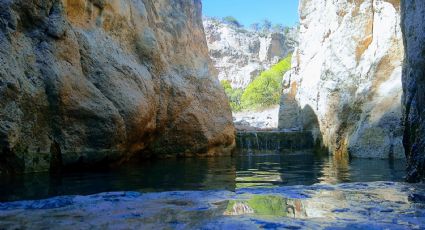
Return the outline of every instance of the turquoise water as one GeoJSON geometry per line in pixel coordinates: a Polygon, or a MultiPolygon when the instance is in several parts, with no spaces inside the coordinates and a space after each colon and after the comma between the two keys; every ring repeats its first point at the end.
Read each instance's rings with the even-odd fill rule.
{"type": "Polygon", "coordinates": [[[398,182],[403,181],[405,165],[404,160],[390,160],[364,159],[338,160],[330,156],[319,156],[308,150],[290,151],[279,153],[261,153],[241,155],[230,157],[213,158],[165,159],[124,166],[119,168],[76,173],[64,173],[59,176],[53,176],[47,173],[41,173],[16,176],[0,176],[0,202],[20,200],[41,199],[64,195],[87,195],[105,192],[120,191],[154,192],[175,191],[197,191],[216,190],[235,191],[242,188],[266,188],[283,186],[325,184],[335,184],[353,182],[389,181],[398,182]]]}

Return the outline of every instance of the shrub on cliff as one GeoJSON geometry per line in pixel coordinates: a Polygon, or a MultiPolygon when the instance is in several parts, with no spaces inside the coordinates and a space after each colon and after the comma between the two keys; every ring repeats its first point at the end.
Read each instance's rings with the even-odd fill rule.
{"type": "Polygon", "coordinates": [[[280,97],[281,91],[281,84],[283,76],[291,67],[291,55],[288,55],[287,57],[269,69],[261,73],[254,81],[250,83],[244,92],[241,97],[241,105],[243,109],[257,109],[279,104],[280,97]]]}
{"type": "Polygon", "coordinates": [[[222,80],[221,83],[229,100],[230,105],[232,109],[232,111],[239,111],[242,109],[241,104],[241,97],[243,93],[243,89],[238,88],[234,89],[232,87],[229,81],[225,80],[222,80]]]}
{"type": "Polygon", "coordinates": [[[237,27],[238,28],[240,28],[244,26],[235,18],[231,16],[228,16],[223,18],[224,23],[228,23],[227,24],[237,27]]]}

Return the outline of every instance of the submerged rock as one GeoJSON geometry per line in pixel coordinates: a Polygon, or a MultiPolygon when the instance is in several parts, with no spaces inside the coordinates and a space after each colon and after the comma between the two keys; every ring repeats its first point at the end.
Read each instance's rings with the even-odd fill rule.
{"type": "Polygon", "coordinates": [[[425,2],[418,0],[407,0],[402,2],[402,22],[403,34],[406,47],[405,52],[405,63],[403,71],[403,85],[404,93],[403,100],[404,124],[405,128],[404,137],[404,145],[408,162],[408,173],[407,180],[412,181],[425,180],[425,26],[424,22],[425,18],[425,2]]]}
{"type": "Polygon", "coordinates": [[[425,227],[425,204],[421,201],[411,199],[412,195],[425,194],[424,187],[391,182],[375,182],[331,185],[296,186],[256,189],[240,189],[235,192],[223,191],[179,192],[149,193],[143,194],[135,192],[115,192],[86,196],[68,196],[36,201],[23,201],[8,203],[0,203],[0,229],[18,229],[22,228],[43,229],[72,229],[79,228],[106,229],[138,228],[149,229],[162,229],[166,228],[179,229],[256,229],[260,228],[271,229],[330,229],[354,228],[359,229],[421,229],[425,227]]]}
{"type": "Polygon", "coordinates": [[[25,172],[44,171],[69,165],[91,164],[101,162],[119,162],[134,156],[195,155],[215,155],[230,154],[235,143],[231,112],[225,95],[218,81],[213,74],[202,24],[201,1],[152,0],[130,1],[115,0],[107,1],[81,0],[74,1],[56,0],[36,1],[0,0],[0,172],[25,172]]]}
{"type": "Polygon", "coordinates": [[[352,157],[403,158],[401,115],[401,97],[402,93],[401,74],[404,50],[400,25],[400,1],[377,0],[349,1],[301,0],[300,5],[300,43],[293,56],[292,71],[284,77],[284,93],[281,100],[280,121],[279,128],[299,128],[312,131],[316,138],[321,140],[330,150],[342,155],[349,153],[352,157]]]}

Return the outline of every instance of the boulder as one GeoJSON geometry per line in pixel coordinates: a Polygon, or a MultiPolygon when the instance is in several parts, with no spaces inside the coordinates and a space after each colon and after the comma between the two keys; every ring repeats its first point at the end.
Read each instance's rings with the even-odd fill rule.
{"type": "Polygon", "coordinates": [[[230,154],[235,144],[235,132],[227,99],[210,62],[202,21],[201,0],[142,0],[138,1],[110,0],[39,0],[35,1],[13,0],[0,0],[0,173],[15,172],[34,172],[56,170],[69,166],[118,163],[134,157],[212,155],[230,154]]]}

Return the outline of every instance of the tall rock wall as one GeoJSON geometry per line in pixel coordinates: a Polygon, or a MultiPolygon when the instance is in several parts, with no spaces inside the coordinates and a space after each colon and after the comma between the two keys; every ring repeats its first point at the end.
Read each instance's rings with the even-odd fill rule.
{"type": "Polygon", "coordinates": [[[404,49],[400,24],[400,0],[342,0],[338,1],[316,0],[300,0],[300,24],[301,22],[299,45],[293,56],[293,69],[284,78],[279,127],[283,129],[311,129],[318,140],[336,154],[341,155],[349,154],[354,157],[372,157],[376,158],[403,157],[401,115],[401,98],[402,92],[401,75],[404,49]]]}
{"type": "Polygon", "coordinates": [[[268,33],[249,31],[242,28],[238,28],[217,20],[208,18],[203,21],[210,55],[214,64],[218,71],[218,76],[220,80],[228,80],[231,84],[233,88],[246,88],[248,85],[260,72],[269,68],[280,60],[284,58],[290,53],[292,53],[294,48],[297,44],[297,34],[295,29],[290,29],[287,34],[279,33],[268,33]]]}
{"type": "Polygon", "coordinates": [[[0,0],[0,172],[25,172],[57,170],[64,166],[99,163],[118,162],[134,156],[203,155],[229,154],[235,144],[231,113],[225,94],[213,73],[203,29],[200,0],[39,0],[35,1],[17,0],[0,0]]]}
{"type": "Polygon", "coordinates": [[[404,108],[403,106],[405,131],[404,138],[404,144],[408,165],[408,171],[407,180],[413,182],[425,179],[425,1],[419,0],[404,0],[402,3],[402,24],[405,47],[405,60],[403,72],[403,87],[404,93],[403,98],[404,108]]]}

